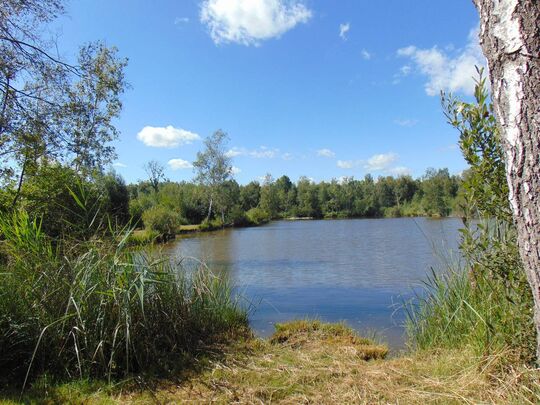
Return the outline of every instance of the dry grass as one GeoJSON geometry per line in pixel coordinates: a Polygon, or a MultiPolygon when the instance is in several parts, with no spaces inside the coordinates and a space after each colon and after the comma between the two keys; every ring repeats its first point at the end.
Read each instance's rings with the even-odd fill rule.
{"type": "Polygon", "coordinates": [[[66,394],[62,397],[66,402],[92,404],[96,403],[161,404],[192,403],[283,404],[455,404],[513,404],[540,403],[540,371],[523,367],[517,368],[508,367],[506,359],[510,353],[503,352],[493,356],[475,357],[472,350],[447,350],[424,352],[384,360],[388,349],[357,336],[348,328],[342,325],[330,325],[317,322],[299,321],[278,326],[276,333],[270,340],[249,339],[226,349],[220,360],[209,361],[204,372],[173,381],[161,381],[152,387],[139,385],[142,389],[121,393],[117,388],[107,393],[88,390],[86,396],[76,389],[62,388],[66,394]]]}

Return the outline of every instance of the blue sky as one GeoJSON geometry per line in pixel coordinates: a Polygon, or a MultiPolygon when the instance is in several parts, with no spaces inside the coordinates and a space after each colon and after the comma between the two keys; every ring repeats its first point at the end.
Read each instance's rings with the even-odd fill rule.
{"type": "Polygon", "coordinates": [[[458,134],[447,124],[440,107],[439,89],[450,90],[462,97],[471,96],[474,65],[483,63],[475,33],[479,19],[470,0],[392,0],[381,2],[358,0],[160,0],[72,0],[65,15],[57,21],[58,42],[64,56],[70,58],[82,43],[99,39],[119,48],[120,55],[130,59],[126,77],[133,87],[123,96],[124,109],[117,125],[122,135],[115,144],[118,156],[114,169],[130,182],[145,178],[143,163],[155,159],[167,167],[166,174],[172,180],[189,180],[194,176],[190,164],[202,146],[202,138],[221,128],[230,135],[229,147],[238,181],[243,184],[269,173],[276,177],[286,174],[295,180],[304,175],[318,181],[350,175],[361,179],[367,172],[375,176],[405,173],[420,177],[428,167],[448,167],[453,174],[467,167],[456,146],[458,134]]]}

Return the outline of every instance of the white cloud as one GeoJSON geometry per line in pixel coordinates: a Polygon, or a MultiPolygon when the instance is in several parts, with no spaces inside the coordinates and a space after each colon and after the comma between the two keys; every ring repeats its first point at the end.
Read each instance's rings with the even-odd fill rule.
{"type": "Polygon", "coordinates": [[[129,167],[125,164],[120,162],[117,162],[112,165],[114,167],[122,168],[126,168],[129,167]]]}
{"type": "Polygon", "coordinates": [[[344,169],[351,169],[357,166],[362,163],[360,161],[348,160],[338,160],[336,164],[337,164],[337,167],[344,169]]]}
{"type": "Polygon", "coordinates": [[[415,119],[397,119],[399,120],[395,120],[394,123],[400,126],[405,127],[412,127],[416,125],[419,121],[415,119]]]}
{"type": "Polygon", "coordinates": [[[344,41],[347,40],[347,34],[350,29],[350,24],[348,23],[344,23],[339,25],[339,35],[344,41]]]}
{"type": "Polygon", "coordinates": [[[402,176],[409,175],[411,174],[411,170],[409,168],[402,166],[398,166],[386,170],[386,172],[394,176],[402,176]]]}
{"type": "Polygon", "coordinates": [[[231,170],[231,174],[234,175],[239,174],[241,171],[241,169],[235,166],[232,166],[231,170]]]}
{"type": "Polygon", "coordinates": [[[364,60],[370,60],[372,56],[371,53],[364,49],[361,51],[361,55],[364,60]]]}
{"type": "Polygon", "coordinates": [[[387,170],[393,162],[394,162],[398,159],[398,155],[394,153],[388,153],[384,154],[377,154],[369,158],[364,166],[367,171],[376,171],[387,170]]]}
{"type": "Polygon", "coordinates": [[[293,159],[293,155],[291,153],[285,152],[287,153],[282,154],[282,156],[281,156],[283,160],[291,160],[293,159]]]}
{"type": "Polygon", "coordinates": [[[340,176],[337,180],[338,184],[343,185],[348,183],[354,180],[354,177],[352,176],[340,176]]]}
{"type": "Polygon", "coordinates": [[[324,148],[317,151],[317,155],[322,157],[331,158],[335,157],[335,152],[332,151],[332,150],[325,148],[324,148]]]}
{"type": "Polygon", "coordinates": [[[425,86],[426,93],[431,96],[438,95],[441,90],[451,91],[454,92],[459,91],[471,95],[474,91],[474,79],[477,75],[475,66],[481,67],[486,65],[485,60],[478,42],[478,29],[476,28],[469,33],[468,42],[465,48],[459,53],[453,56],[449,54],[450,50],[446,51],[440,49],[436,46],[430,49],[420,49],[414,46],[410,46],[402,48],[397,51],[398,56],[406,57],[411,59],[422,74],[427,76],[428,80],[425,86]]]}
{"type": "Polygon", "coordinates": [[[405,65],[400,68],[400,75],[404,77],[409,75],[410,74],[412,69],[411,66],[407,65],[405,65]]]}
{"type": "Polygon", "coordinates": [[[166,127],[156,127],[146,126],[137,134],[137,138],[142,141],[145,145],[155,147],[171,148],[181,146],[185,144],[189,144],[201,138],[198,134],[179,128],[175,128],[170,125],[166,127]]]}
{"type": "Polygon", "coordinates": [[[168,163],[169,167],[173,170],[190,169],[194,166],[188,161],[179,158],[175,158],[168,161],[168,163]]]}
{"type": "MultiPolygon", "coordinates": [[[[231,157],[242,156],[246,156],[254,158],[259,159],[265,158],[270,159],[277,157],[279,153],[279,149],[275,148],[269,148],[265,146],[262,146],[257,149],[251,150],[244,148],[234,147],[230,149],[230,150],[226,152],[226,156],[231,157]]],[[[290,159],[291,155],[286,153],[282,157],[287,160],[290,159]]]]}
{"type": "Polygon", "coordinates": [[[280,36],[300,23],[305,23],[311,18],[312,13],[301,0],[204,0],[201,7],[200,19],[209,29],[211,37],[216,44],[233,42],[245,45],[259,45],[261,41],[280,36]]]}

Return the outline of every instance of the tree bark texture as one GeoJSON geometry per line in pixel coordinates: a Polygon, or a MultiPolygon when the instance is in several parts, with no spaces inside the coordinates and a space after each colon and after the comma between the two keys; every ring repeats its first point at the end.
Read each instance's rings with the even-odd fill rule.
{"type": "Polygon", "coordinates": [[[493,102],[505,153],[507,182],[509,186],[509,198],[518,234],[518,243],[521,256],[534,299],[534,318],[537,334],[537,361],[540,360],[540,182],[540,22],[540,0],[473,0],[480,14],[480,42],[488,63],[493,102]]]}

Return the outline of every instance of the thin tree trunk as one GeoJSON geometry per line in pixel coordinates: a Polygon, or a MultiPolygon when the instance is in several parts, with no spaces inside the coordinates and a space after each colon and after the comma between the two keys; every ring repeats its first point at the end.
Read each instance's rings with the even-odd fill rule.
{"type": "Polygon", "coordinates": [[[2,134],[6,128],[6,123],[5,125],[6,117],[6,113],[8,101],[9,94],[9,90],[10,80],[7,76],[6,80],[4,97],[3,98],[1,111],[0,116],[0,134],[2,134]]]}
{"type": "Polygon", "coordinates": [[[540,166],[540,2],[536,0],[473,0],[480,14],[480,37],[482,48],[488,60],[493,102],[500,129],[505,154],[507,179],[509,187],[509,198],[518,234],[519,250],[532,291],[534,300],[534,318],[537,334],[537,362],[540,358],[540,166]]]}
{"type": "Polygon", "coordinates": [[[26,170],[27,163],[29,158],[25,156],[24,162],[21,171],[19,178],[18,184],[17,188],[16,193],[12,202],[12,209],[15,209],[18,199],[19,199],[26,170]]]}
{"type": "Polygon", "coordinates": [[[207,219],[208,222],[210,219],[210,218],[212,211],[213,199],[211,195],[210,199],[208,212],[206,220],[207,219]]]}

